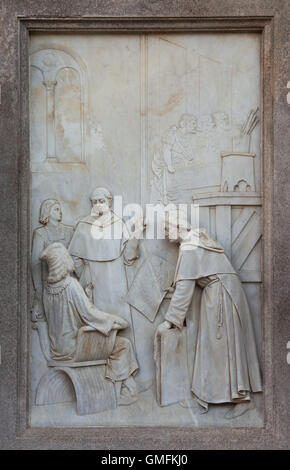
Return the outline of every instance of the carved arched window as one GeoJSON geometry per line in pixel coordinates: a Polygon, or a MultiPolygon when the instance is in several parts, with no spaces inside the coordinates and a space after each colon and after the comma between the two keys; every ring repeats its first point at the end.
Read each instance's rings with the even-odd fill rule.
{"type": "Polygon", "coordinates": [[[31,85],[30,100],[32,136],[31,143],[31,153],[32,171],[61,171],[62,167],[69,164],[71,168],[86,164],[85,142],[86,132],[85,114],[87,105],[85,81],[85,69],[83,64],[68,52],[63,50],[50,48],[39,50],[31,54],[30,59],[31,73],[30,77],[31,85]]]}

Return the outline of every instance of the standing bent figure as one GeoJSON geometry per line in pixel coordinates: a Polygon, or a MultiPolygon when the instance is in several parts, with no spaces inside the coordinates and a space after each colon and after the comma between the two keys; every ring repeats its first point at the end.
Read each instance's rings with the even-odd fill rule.
{"type": "Polygon", "coordinates": [[[197,285],[202,289],[197,338],[193,338],[187,331],[187,348],[192,348],[192,356],[193,363],[190,368],[192,372],[190,379],[191,393],[206,412],[209,404],[233,403],[237,405],[226,413],[226,418],[232,418],[240,415],[252,408],[250,392],[262,392],[262,383],[260,369],[251,317],[245,293],[239,278],[220,244],[211,238],[202,230],[193,230],[188,224],[186,220],[176,223],[176,215],[167,219],[165,223],[165,229],[166,237],[175,242],[180,244],[179,253],[174,282],[174,292],[164,321],[158,328],[156,332],[156,339],[165,329],[176,328],[182,330],[186,317],[188,322],[194,318],[192,303],[197,285]]]}

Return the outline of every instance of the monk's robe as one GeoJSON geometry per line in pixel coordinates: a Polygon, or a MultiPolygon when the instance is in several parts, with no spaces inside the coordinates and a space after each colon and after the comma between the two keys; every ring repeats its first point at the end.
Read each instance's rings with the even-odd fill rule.
{"type": "Polygon", "coordinates": [[[181,243],[179,258],[177,264],[174,283],[175,289],[169,308],[164,318],[181,330],[186,322],[186,335],[189,378],[192,392],[202,406],[207,409],[209,403],[217,404],[222,403],[236,402],[249,399],[249,392],[262,392],[262,383],[260,369],[251,317],[245,293],[239,278],[223,250],[208,249],[201,246],[196,246],[191,249],[183,248],[181,243]],[[196,294],[200,295],[200,309],[193,308],[193,299],[196,294]]]}
{"type": "Polygon", "coordinates": [[[134,335],[130,307],[125,301],[125,297],[128,289],[127,281],[126,264],[130,264],[134,258],[134,254],[128,253],[130,244],[124,222],[111,211],[106,216],[96,217],[88,216],[81,220],[77,225],[68,250],[74,260],[77,274],[81,284],[85,288],[91,282],[93,286],[93,301],[100,309],[113,314],[121,316],[128,323],[129,327],[121,334],[126,336],[134,343],[134,335]]]}

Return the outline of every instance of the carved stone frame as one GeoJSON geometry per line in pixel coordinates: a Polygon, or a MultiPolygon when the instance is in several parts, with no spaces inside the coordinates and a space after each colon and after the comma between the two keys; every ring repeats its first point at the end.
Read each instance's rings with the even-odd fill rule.
{"type": "Polygon", "coordinates": [[[287,186],[290,176],[287,154],[290,144],[286,131],[287,112],[286,39],[287,2],[257,0],[251,12],[247,1],[233,2],[210,2],[201,10],[203,2],[193,0],[191,6],[181,5],[177,11],[170,1],[155,2],[144,12],[142,2],[126,0],[101,2],[79,2],[64,2],[59,9],[54,2],[37,1],[26,2],[24,9],[4,0],[2,52],[5,56],[3,72],[1,109],[5,117],[0,130],[2,146],[1,173],[1,223],[2,277],[6,284],[1,288],[2,324],[0,333],[1,337],[2,363],[0,367],[0,444],[1,448],[102,449],[141,449],[286,448],[289,419],[287,415],[287,392],[289,393],[289,370],[286,360],[287,326],[290,331],[287,316],[287,262],[290,269],[289,249],[286,242],[290,229],[290,198],[287,186]],[[29,405],[28,387],[29,367],[29,300],[30,270],[28,261],[30,252],[29,93],[28,45],[30,31],[61,32],[157,32],[259,32],[261,36],[261,113],[263,230],[263,338],[264,404],[264,428],[218,428],[138,427],[31,428],[28,421],[29,405]]]}

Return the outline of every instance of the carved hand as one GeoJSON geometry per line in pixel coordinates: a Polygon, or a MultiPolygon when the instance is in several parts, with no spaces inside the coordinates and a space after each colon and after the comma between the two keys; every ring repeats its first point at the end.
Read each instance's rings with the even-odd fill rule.
{"type": "Polygon", "coordinates": [[[112,328],[113,329],[124,329],[128,327],[128,323],[124,320],[121,318],[119,318],[115,320],[113,325],[112,328]]]}
{"type": "Polygon", "coordinates": [[[88,298],[93,302],[93,291],[94,287],[92,283],[89,283],[85,288],[85,292],[88,298]]]}
{"type": "Polygon", "coordinates": [[[139,253],[138,240],[134,239],[127,240],[129,241],[127,242],[124,254],[124,260],[125,264],[130,266],[131,265],[139,258],[139,253]]]}
{"type": "Polygon", "coordinates": [[[165,321],[161,323],[158,327],[156,331],[156,335],[161,334],[165,331],[171,328],[172,326],[172,324],[166,320],[165,321]]]}
{"type": "Polygon", "coordinates": [[[167,167],[169,172],[172,173],[176,172],[175,171],[175,168],[173,166],[169,166],[167,167]]]}
{"type": "Polygon", "coordinates": [[[172,294],[175,290],[175,288],[171,286],[169,287],[164,289],[165,292],[170,293],[172,294]]]}
{"type": "Polygon", "coordinates": [[[154,341],[154,360],[157,361],[157,359],[160,354],[160,338],[163,333],[168,330],[171,329],[172,325],[171,323],[166,320],[160,324],[157,329],[155,334],[154,341]]]}
{"type": "Polygon", "coordinates": [[[39,295],[35,294],[31,311],[31,320],[34,322],[41,321],[45,319],[43,305],[41,299],[37,296],[39,295]]]}
{"type": "Polygon", "coordinates": [[[135,226],[134,231],[132,235],[132,239],[134,239],[139,240],[141,237],[142,239],[142,234],[146,227],[146,223],[143,216],[142,216],[135,222],[135,226]]]}

